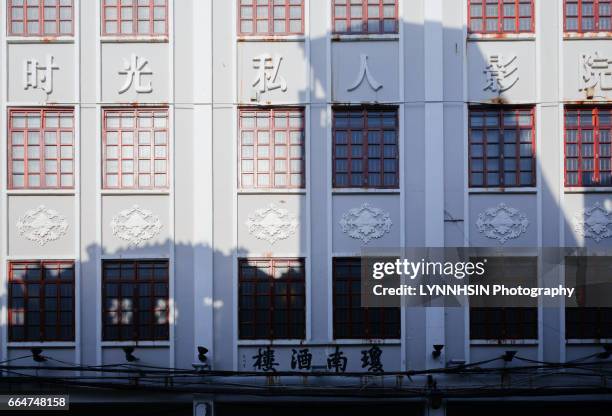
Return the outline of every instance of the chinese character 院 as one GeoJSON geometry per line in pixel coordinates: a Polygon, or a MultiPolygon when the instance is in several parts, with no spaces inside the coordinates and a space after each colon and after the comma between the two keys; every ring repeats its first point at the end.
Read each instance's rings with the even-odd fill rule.
{"type": "Polygon", "coordinates": [[[45,65],[40,65],[37,59],[29,59],[24,62],[24,89],[27,90],[30,88],[37,89],[39,88],[49,96],[53,91],[53,71],[59,69],[59,66],[54,64],[54,55],[47,55],[45,65]]]}
{"type": "Polygon", "coordinates": [[[276,371],[275,367],[279,365],[275,360],[275,351],[268,346],[265,349],[259,348],[257,354],[252,357],[255,361],[252,366],[256,369],[267,372],[274,372],[276,371]]]}
{"type": "Polygon", "coordinates": [[[501,93],[508,90],[514,86],[519,79],[518,74],[518,60],[516,55],[506,60],[503,55],[499,54],[490,55],[488,59],[488,64],[485,69],[484,72],[486,76],[486,83],[484,91],[490,91],[494,93],[501,93]]]}
{"type": "Polygon", "coordinates": [[[580,75],[582,86],[581,91],[585,91],[589,89],[595,88],[598,84],[602,90],[612,90],[612,70],[610,70],[610,64],[612,60],[600,57],[598,52],[596,52],[592,55],[582,54],[580,58],[580,75]]]}
{"type": "Polygon", "coordinates": [[[143,84],[142,75],[152,75],[153,73],[151,70],[145,69],[148,64],[148,60],[138,56],[132,53],[130,61],[124,59],[124,70],[119,71],[119,74],[126,76],[125,82],[119,91],[119,94],[123,94],[130,89],[133,83],[135,83],[135,91],[138,93],[151,93],[153,90],[150,80],[147,84],[143,84]]]}
{"type": "Polygon", "coordinates": [[[263,54],[253,58],[253,68],[258,70],[257,75],[252,85],[253,87],[257,87],[258,92],[262,93],[280,88],[284,93],[287,89],[287,83],[284,77],[278,75],[282,58],[279,54],[273,57],[269,54],[263,54]]]}

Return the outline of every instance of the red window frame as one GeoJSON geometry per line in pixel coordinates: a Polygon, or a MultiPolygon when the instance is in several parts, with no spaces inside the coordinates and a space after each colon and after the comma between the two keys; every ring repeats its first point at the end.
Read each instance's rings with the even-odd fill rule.
{"type": "Polygon", "coordinates": [[[56,0],[56,5],[48,6],[44,5],[47,0],[37,0],[37,5],[28,5],[28,0],[15,1],[17,0],[7,0],[7,31],[9,36],[20,36],[25,37],[42,36],[46,37],[69,36],[73,36],[74,32],[74,13],[73,0],[56,0]],[[62,22],[70,21],[70,30],[65,32],[61,31],[62,22]],[[45,31],[45,23],[52,23],[55,25],[55,31],[45,31]],[[29,24],[34,24],[38,25],[38,30],[29,30],[29,24]],[[22,25],[22,31],[16,30],[14,25],[22,25]],[[62,16],[68,8],[70,17],[62,16]],[[55,17],[48,17],[53,10],[55,17]],[[37,10],[33,14],[31,10],[37,10]],[[36,16],[30,15],[35,14],[36,16]]]}
{"type": "Polygon", "coordinates": [[[238,19],[237,28],[239,36],[275,36],[298,35],[304,34],[304,0],[267,0],[267,4],[263,4],[261,0],[237,0],[238,19]],[[282,22],[285,27],[283,31],[275,31],[275,23],[282,22]],[[291,11],[300,9],[300,17],[291,17],[291,11]],[[267,26],[268,30],[258,30],[258,24],[265,22],[267,26]],[[292,23],[299,20],[299,30],[291,28],[292,23]],[[250,24],[252,30],[245,30],[244,24],[250,24]]]}
{"type": "Polygon", "coordinates": [[[469,109],[469,186],[475,188],[500,187],[504,188],[513,187],[532,187],[536,185],[536,150],[535,107],[485,106],[476,106],[469,109]],[[520,118],[527,115],[531,118],[529,124],[522,122],[520,118]],[[509,137],[514,130],[514,141],[506,140],[506,132],[509,137]],[[497,124],[488,124],[490,119],[497,118],[497,124]],[[476,117],[481,117],[483,123],[475,124],[476,117]],[[530,132],[526,141],[522,136],[523,132],[530,132]],[[530,175],[530,180],[524,180],[523,175],[530,175]],[[510,180],[512,172],[514,172],[514,183],[510,180]],[[475,179],[479,174],[482,180],[475,179]],[[497,155],[493,152],[497,148],[497,155]],[[497,142],[493,139],[497,136],[497,142]]]}
{"type": "Polygon", "coordinates": [[[333,327],[334,339],[399,339],[401,335],[401,308],[374,307],[366,308],[361,308],[361,258],[333,258],[333,327]]]}
{"type": "Polygon", "coordinates": [[[583,187],[612,186],[612,106],[596,106],[594,107],[566,107],[564,119],[564,150],[565,160],[564,167],[565,187],[583,187]],[[576,124],[572,123],[570,117],[576,115],[576,124]],[[601,120],[607,118],[607,123],[601,120]],[[571,178],[575,175],[575,179],[571,178]]]}
{"type": "Polygon", "coordinates": [[[612,32],[612,0],[564,0],[564,31],[568,33],[610,32],[612,32]],[[584,29],[585,22],[588,18],[592,19],[592,29],[584,29]],[[569,28],[568,21],[575,18],[576,24],[575,29],[569,28]],[[592,5],[592,13],[589,14],[584,8],[588,5],[592,5]],[[569,13],[569,6],[577,7],[575,13],[569,13]],[[606,27],[601,28],[602,21],[607,21],[606,27]],[[606,13],[602,13],[602,6],[608,9],[606,13]]]}
{"type": "Polygon", "coordinates": [[[168,36],[168,0],[146,0],[149,4],[144,6],[139,4],[144,0],[102,0],[101,5],[101,16],[102,22],[101,26],[102,36],[120,36],[124,37],[141,36],[168,36]],[[122,25],[127,22],[131,23],[132,32],[124,31],[122,25]],[[148,30],[141,32],[139,30],[139,23],[148,24],[148,30]],[[156,31],[155,24],[163,21],[163,31],[156,31]],[[155,18],[156,10],[163,10],[163,18],[155,18]],[[117,25],[115,31],[106,29],[108,23],[117,25]],[[141,11],[146,12],[147,16],[142,18],[138,17],[141,11]],[[123,17],[123,10],[131,16],[123,17]]]}
{"type": "Polygon", "coordinates": [[[360,5],[351,4],[352,0],[332,0],[332,15],[333,33],[338,34],[395,34],[399,32],[399,11],[398,0],[362,0],[360,5]],[[385,11],[393,7],[393,17],[384,16],[385,11]],[[360,16],[352,16],[352,8],[359,12],[360,16]],[[392,23],[393,28],[388,30],[384,27],[388,24],[388,21],[392,23]],[[372,10],[377,10],[376,15],[371,18],[372,10]],[[377,27],[371,29],[370,25],[377,27]]]}
{"type": "Polygon", "coordinates": [[[104,260],[102,266],[102,288],[103,314],[102,318],[103,336],[103,341],[164,341],[169,339],[169,319],[170,315],[169,296],[169,260],[104,260]],[[146,307],[141,306],[146,303],[146,307]]]}
{"type": "Polygon", "coordinates": [[[75,295],[74,290],[75,272],[74,261],[11,261],[8,265],[8,336],[10,342],[67,342],[74,341],[75,327],[75,295]],[[63,323],[62,319],[66,319],[69,323],[63,323]]]}
{"type": "Polygon", "coordinates": [[[239,272],[238,305],[239,339],[305,339],[305,259],[263,258],[259,259],[245,258],[239,260],[238,266],[239,272]]]}
{"type": "Polygon", "coordinates": [[[534,0],[468,0],[468,33],[491,34],[528,33],[535,33],[535,11],[534,0]],[[505,12],[504,5],[514,6],[513,14],[506,17],[505,12]],[[530,18],[529,29],[521,29],[521,19],[526,19],[530,18]],[[496,20],[495,30],[487,30],[487,20],[496,20]],[[496,14],[487,15],[487,4],[491,7],[496,7],[496,14]],[[530,14],[521,14],[521,6],[529,5],[530,14]],[[480,21],[481,25],[481,29],[474,29],[472,23],[476,21],[480,21]],[[512,29],[506,29],[505,22],[514,20],[512,29]],[[474,13],[476,7],[480,7],[481,10],[479,14],[474,13]]]}
{"type": "Polygon", "coordinates": [[[155,189],[166,190],[169,186],[170,164],[169,153],[170,149],[169,124],[168,108],[156,108],[143,107],[135,109],[127,108],[108,108],[103,110],[103,161],[102,168],[104,189],[155,189]],[[116,184],[110,183],[109,178],[117,178],[116,184]],[[131,161],[132,170],[128,169],[131,161]],[[115,119],[119,124],[115,125],[115,119]]]}
{"type": "Polygon", "coordinates": [[[364,106],[357,107],[337,107],[333,109],[333,123],[332,127],[333,137],[333,188],[366,188],[399,189],[399,132],[398,111],[397,107],[387,106],[380,107],[364,106]],[[379,134],[379,143],[370,143],[370,134],[379,134]],[[371,175],[379,174],[379,181],[372,184],[371,175]],[[385,120],[393,118],[393,125],[385,125],[385,120]],[[371,168],[370,163],[379,163],[378,170],[371,168]],[[393,165],[393,169],[389,169],[389,165],[393,165]],[[339,121],[347,119],[346,123],[339,121]],[[346,177],[346,182],[340,178],[346,177]],[[370,120],[381,120],[376,122],[370,120]],[[360,136],[360,141],[356,140],[360,136]]]}
{"type": "Polygon", "coordinates": [[[304,142],[305,136],[303,108],[274,108],[270,109],[242,108],[239,111],[239,182],[238,186],[244,189],[251,188],[275,189],[284,188],[305,188],[306,175],[305,150],[304,142]],[[267,183],[258,183],[266,177],[268,178],[267,183]],[[252,125],[246,122],[252,119],[252,125]],[[299,124],[292,126],[292,122],[299,124]]]}
{"type": "Polygon", "coordinates": [[[10,108],[8,112],[8,189],[73,189],[75,172],[74,157],[74,110],[66,108],[10,108]],[[23,181],[22,186],[16,181],[16,177],[21,177],[23,181]],[[23,124],[17,120],[23,117],[23,124]]]}

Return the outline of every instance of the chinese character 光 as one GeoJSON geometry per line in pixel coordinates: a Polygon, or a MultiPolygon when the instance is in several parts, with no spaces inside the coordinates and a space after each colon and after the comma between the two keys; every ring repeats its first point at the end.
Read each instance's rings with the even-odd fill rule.
{"type": "Polygon", "coordinates": [[[506,60],[503,55],[499,54],[489,56],[488,63],[484,72],[486,75],[486,84],[484,91],[488,90],[494,93],[501,93],[508,90],[514,86],[519,81],[518,72],[518,60],[516,55],[506,60]]]}
{"type": "Polygon", "coordinates": [[[347,357],[345,357],[343,352],[336,346],[335,352],[328,355],[327,362],[327,368],[331,370],[332,368],[336,373],[341,372],[345,372],[347,364],[347,357]]]}
{"type": "Polygon", "coordinates": [[[582,84],[581,92],[596,87],[598,84],[602,90],[612,90],[612,70],[610,70],[610,64],[612,60],[600,57],[598,52],[596,52],[592,55],[582,54],[580,58],[580,76],[582,84]]]}
{"type": "Polygon", "coordinates": [[[123,94],[130,89],[133,83],[135,83],[135,91],[138,93],[151,93],[153,90],[150,80],[147,85],[142,83],[142,75],[153,75],[152,71],[145,68],[148,64],[148,60],[133,54],[132,53],[130,61],[124,60],[124,69],[118,73],[126,76],[125,82],[119,91],[119,94],[123,94]]]}
{"type": "Polygon", "coordinates": [[[262,93],[280,88],[284,93],[287,89],[287,83],[284,77],[278,75],[282,58],[279,54],[273,57],[269,54],[263,54],[253,58],[253,67],[258,70],[257,75],[252,85],[254,87],[258,87],[258,91],[262,93]]]}
{"type": "Polygon", "coordinates": [[[53,71],[59,69],[59,66],[55,65],[53,55],[47,55],[45,65],[40,65],[37,59],[29,59],[24,62],[24,89],[27,90],[30,88],[37,89],[39,88],[49,96],[53,91],[53,71]]]}
{"type": "Polygon", "coordinates": [[[253,365],[255,369],[267,372],[274,372],[276,371],[275,367],[279,365],[275,360],[275,351],[268,346],[265,349],[259,348],[257,354],[252,357],[255,361],[253,365]]]}
{"type": "Polygon", "coordinates": [[[381,361],[382,351],[379,347],[375,345],[368,350],[362,350],[361,352],[362,356],[361,360],[362,364],[362,368],[367,368],[369,372],[379,373],[384,371],[383,366],[381,361]]]}
{"type": "Polygon", "coordinates": [[[291,365],[291,369],[306,370],[310,370],[312,362],[312,355],[307,348],[299,350],[294,349],[292,350],[291,365]]]}
{"type": "Polygon", "coordinates": [[[353,85],[346,90],[350,92],[355,90],[363,83],[364,79],[367,79],[368,83],[372,89],[372,90],[377,91],[381,89],[384,86],[374,78],[371,74],[368,64],[368,56],[362,53],[360,57],[361,61],[361,64],[357,78],[353,85]]]}

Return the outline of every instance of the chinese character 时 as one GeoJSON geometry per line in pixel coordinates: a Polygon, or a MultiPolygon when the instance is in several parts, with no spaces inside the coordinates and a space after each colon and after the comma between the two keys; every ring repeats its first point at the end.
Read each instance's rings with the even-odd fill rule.
{"type": "Polygon", "coordinates": [[[483,91],[490,91],[494,93],[501,93],[506,91],[513,87],[519,80],[518,73],[518,60],[516,55],[507,59],[501,54],[489,55],[487,66],[484,71],[486,78],[486,84],[483,91]]]}
{"type": "Polygon", "coordinates": [[[327,362],[327,368],[331,370],[333,369],[336,373],[345,372],[347,364],[347,357],[345,357],[343,352],[336,346],[335,352],[328,355],[327,362]]]}
{"type": "Polygon", "coordinates": [[[291,364],[291,368],[295,370],[296,368],[299,370],[310,370],[312,362],[312,355],[307,348],[299,350],[293,349],[292,351],[291,364]]]}
{"type": "Polygon", "coordinates": [[[135,91],[138,93],[151,93],[153,90],[150,80],[147,84],[143,84],[142,75],[151,75],[154,73],[149,69],[147,69],[148,61],[147,59],[140,57],[133,53],[129,61],[124,59],[124,70],[117,72],[121,75],[125,75],[126,79],[123,85],[119,90],[119,94],[122,94],[126,92],[135,84],[135,91]]]}
{"type": "Polygon", "coordinates": [[[40,65],[37,59],[29,59],[24,62],[24,70],[23,74],[24,82],[24,90],[28,90],[30,88],[35,89],[39,88],[49,96],[53,91],[53,70],[59,70],[59,66],[55,64],[53,55],[47,55],[45,65],[40,65]]]}
{"type": "Polygon", "coordinates": [[[274,372],[276,371],[275,367],[279,365],[275,360],[275,351],[268,346],[265,349],[259,348],[257,354],[252,357],[255,361],[253,364],[253,368],[266,372],[274,372]]]}
{"type": "Polygon", "coordinates": [[[280,66],[283,57],[279,55],[262,54],[253,58],[253,68],[258,70],[256,78],[253,82],[252,86],[257,88],[259,93],[275,90],[280,88],[284,93],[287,89],[287,83],[284,77],[278,75],[280,66]]]}
{"type": "Polygon", "coordinates": [[[362,356],[361,360],[362,364],[361,368],[367,368],[367,372],[379,373],[383,372],[383,366],[381,361],[382,351],[378,346],[373,346],[368,350],[362,350],[361,352],[362,356]]]}

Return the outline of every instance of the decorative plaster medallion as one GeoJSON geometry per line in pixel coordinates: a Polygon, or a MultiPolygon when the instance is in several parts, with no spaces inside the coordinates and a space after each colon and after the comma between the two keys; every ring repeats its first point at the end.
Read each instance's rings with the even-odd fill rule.
{"type": "Polygon", "coordinates": [[[284,209],[278,207],[274,204],[270,204],[267,208],[263,208],[256,211],[249,216],[245,224],[248,228],[249,233],[258,239],[265,240],[272,244],[280,240],[287,239],[296,232],[298,224],[296,217],[284,209]]]}
{"type": "Polygon", "coordinates": [[[20,234],[27,239],[37,243],[42,247],[49,242],[56,240],[65,235],[68,228],[68,224],[65,218],[56,211],[45,207],[43,204],[37,208],[28,211],[17,221],[16,226],[20,234]]]}
{"type": "Polygon", "coordinates": [[[374,239],[382,238],[385,233],[389,233],[392,225],[389,213],[377,208],[371,207],[368,203],[364,203],[359,208],[354,208],[343,214],[339,223],[343,232],[352,238],[359,239],[365,244],[374,239]]]}
{"type": "Polygon", "coordinates": [[[488,209],[484,212],[480,214],[476,223],[479,232],[489,238],[498,240],[500,244],[504,244],[507,240],[517,238],[526,231],[529,224],[527,217],[516,209],[507,206],[503,202],[496,207],[488,209]]]}
{"type": "Polygon", "coordinates": [[[116,216],[112,218],[110,225],[112,230],[113,235],[121,239],[128,241],[129,245],[133,247],[138,246],[156,236],[160,231],[162,227],[159,217],[155,215],[150,211],[142,209],[136,204],[132,208],[121,211],[116,216]]]}
{"type": "Polygon", "coordinates": [[[594,239],[598,243],[607,238],[612,237],[612,211],[608,210],[597,201],[592,207],[584,209],[584,210],[576,215],[575,222],[575,231],[581,236],[594,239]]]}

